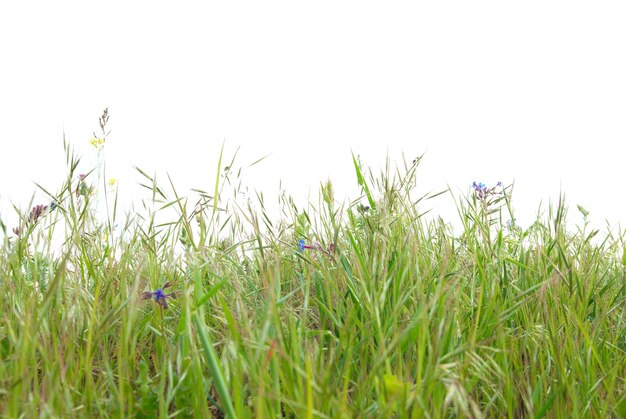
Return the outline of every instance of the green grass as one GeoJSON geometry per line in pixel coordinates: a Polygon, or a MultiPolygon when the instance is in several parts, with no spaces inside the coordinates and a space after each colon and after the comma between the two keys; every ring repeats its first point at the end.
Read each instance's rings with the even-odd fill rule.
{"type": "Polygon", "coordinates": [[[232,168],[218,172],[213,193],[195,191],[196,202],[179,194],[169,179],[166,187],[141,171],[149,196],[142,210],[121,217],[113,193],[95,201],[106,185],[95,172],[77,182],[78,163],[67,146],[68,177],[57,193],[48,194],[59,205],[34,221],[24,214],[20,236],[6,232],[0,255],[0,414],[4,417],[330,417],[626,417],[626,251],[624,237],[608,233],[602,241],[584,226],[571,233],[566,230],[566,207],[563,200],[526,230],[505,226],[512,215],[510,188],[481,200],[471,194],[456,200],[463,231],[455,233],[442,219],[427,220],[420,211],[427,197],[414,197],[417,162],[374,175],[354,159],[355,177],[365,194],[351,203],[337,203],[330,182],[322,185],[319,202],[299,209],[288,196],[280,196],[280,219],[270,218],[262,195],[252,204],[237,197],[241,179],[232,168]],[[166,309],[141,297],[142,291],[158,289],[168,280],[177,294],[166,309]],[[297,250],[300,238],[313,248],[297,250]]]}

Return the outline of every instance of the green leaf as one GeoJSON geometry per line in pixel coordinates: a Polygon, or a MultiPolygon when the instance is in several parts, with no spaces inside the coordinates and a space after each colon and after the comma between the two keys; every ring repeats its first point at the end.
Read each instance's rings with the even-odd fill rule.
{"type": "Polygon", "coordinates": [[[618,416],[622,419],[626,419],[626,394],[617,405],[615,408],[615,410],[618,416]]]}
{"type": "Polygon", "coordinates": [[[390,398],[402,397],[404,395],[408,395],[410,387],[410,384],[406,382],[401,380],[395,375],[391,375],[385,374],[383,377],[383,382],[385,390],[387,394],[390,398]]]}
{"type": "Polygon", "coordinates": [[[207,362],[218,393],[228,418],[236,418],[234,408],[230,394],[227,387],[225,378],[217,354],[214,349],[209,336],[204,329],[205,325],[200,319],[199,315],[197,312],[193,314],[193,320],[198,334],[204,350],[205,356],[207,362]]]}
{"type": "Polygon", "coordinates": [[[356,157],[353,153],[353,162],[357,176],[357,180],[359,184],[363,189],[368,199],[369,204],[372,209],[376,208],[375,202],[369,190],[369,188],[363,176],[361,169],[360,164],[356,158],[356,157]]]}

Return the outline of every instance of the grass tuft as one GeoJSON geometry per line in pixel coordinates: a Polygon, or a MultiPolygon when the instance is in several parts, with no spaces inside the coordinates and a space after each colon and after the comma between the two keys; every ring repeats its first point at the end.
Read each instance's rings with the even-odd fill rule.
{"type": "MultiPolygon", "coordinates": [[[[50,201],[22,214],[14,232],[0,222],[5,237],[0,254],[0,282],[0,415],[8,417],[318,417],[626,417],[626,248],[623,233],[589,231],[587,210],[579,208],[586,224],[568,232],[565,196],[527,228],[515,225],[511,186],[474,184],[467,195],[455,199],[463,231],[455,231],[443,219],[424,217],[423,202],[442,193],[416,197],[416,172],[420,159],[395,169],[389,164],[377,177],[353,156],[356,181],[364,193],[351,202],[337,202],[331,181],[322,184],[318,201],[300,209],[287,194],[279,196],[279,220],[269,215],[263,195],[243,194],[242,171],[234,159],[222,169],[223,147],[212,196],[199,188],[183,196],[169,177],[167,186],[138,168],[147,196],[136,210],[121,217],[115,190],[104,179],[105,162],[79,175],[81,164],[66,142],[68,177],[56,192],[44,191],[50,201]]],[[[99,121],[102,133],[93,143],[99,156],[106,144],[108,112],[99,121]]]]}

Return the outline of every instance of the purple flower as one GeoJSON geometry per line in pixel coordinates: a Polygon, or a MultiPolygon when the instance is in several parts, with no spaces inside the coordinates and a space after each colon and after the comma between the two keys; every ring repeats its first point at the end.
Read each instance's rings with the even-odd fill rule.
{"type": "Polygon", "coordinates": [[[502,182],[498,182],[496,186],[489,188],[482,182],[473,182],[472,186],[474,190],[476,197],[480,200],[485,200],[489,196],[497,194],[502,194],[502,191],[497,192],[495,188],[502,187],[502,182]]]}
{"type": "Polygon", "coordinates": [[[46,210],[47,206],[43,205],[40,204],[32,208],[28,218],[28,221],[36,222],[44,213],[45,209],[46,210]]]}
{"type": "Polygon", "coordinates": [[[479,182],[474,181],[472,185],[475,191],[475,193],[478,199],[483,199],[486,195],[487,192],[485,183],[479,182]]]}
{"type": "Polygon", "coordinates": [[[163,287],[154,291],[145,291],[141,293],[141,299],[144,300],[152,299],[153,296],[157,304],[166,309],[168,308],[167,298],[175,298],[175,293],[166,294],[163,290],[171,286],[171,282],[167,281],[163,286],[163,287]]]}

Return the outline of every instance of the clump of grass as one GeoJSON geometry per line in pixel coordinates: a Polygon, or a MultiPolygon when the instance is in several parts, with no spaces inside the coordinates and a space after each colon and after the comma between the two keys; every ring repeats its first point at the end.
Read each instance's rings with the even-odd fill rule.
{"type": "MultiPolygon", "coordinates": [[[[261,194],[254,203],[241,198],[241,172],[234,171],[235,159],[222,170],[222,156],[212,193],[197,189],[194,197],[181,195],[170,180],[166,186],[139,170],[149,195],[141,209],[120,219],[116,197],[109,196],[102,174],[104,164],[79,177],[79,163],[66,143],[68,177],[57,193],[47,193],[51,201],[23,217],[20,230],[3,241],[0,259],[2,290],[0,297],[0,413],[4,416],[118,417],[364,417],[538,417],[625,416],[626,316],[624,311],[626,254],[623,235],[608,233],[600,243],[586,227],[568,233],[564,199],[526,230],[505,221],[513,218],[510,186],[490,189],[481,184],[456,203],[464,227],[460,235],[441,219],[428,220],[421,211],[423,202],[437,195],[415,197],[416,170],[420,159],[393,170],[390,164],[377,177],[354,158],[355,175],[364,195],[347,204],[336,201],[330,181],[321,186],[319,201],[300,209],[287,195],[280,196],[280,220],[270,219],[261,194]]],[[[106,112],[100,120],[102,142],[93,143],[99,153],[108,134],[106,112]]]]}

